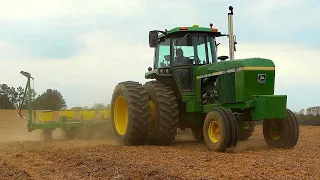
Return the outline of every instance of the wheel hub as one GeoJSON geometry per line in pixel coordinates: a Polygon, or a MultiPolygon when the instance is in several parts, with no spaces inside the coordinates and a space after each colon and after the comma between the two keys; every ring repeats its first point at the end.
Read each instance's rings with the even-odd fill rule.
{"type": "Polygon", "coordinates": [[[208,131],[209,139],[214,143],[218,142],[220,138],[220,132],[218,124],[216,121],[211,121],[213,122],[210,122],[208,129],[208,131]]]}
{"type": "Polygon", "coordinates": [[[273,140],[277,140],[281,138],[282,134],[281,127],[282,124],[281,123],[276,121],[277,120],[272,120],[270,124],[269,131],[270,136],[273,140]]]}
{"type": "Polygon", "coordinates": [[[115,102],[114,109],[114,122],[115,128],[118,134],[122,135],[126,132],[128,124],[128,109],[126,101],[124,97],[122,96],[118,96],[115,102]]]}

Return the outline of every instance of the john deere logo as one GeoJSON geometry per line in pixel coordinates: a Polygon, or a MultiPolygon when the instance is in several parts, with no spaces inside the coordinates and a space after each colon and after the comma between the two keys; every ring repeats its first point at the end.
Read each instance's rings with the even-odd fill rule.
{"type": "Polygon", "coordinates": [[[266,81],[266,75],[264,74],[258,74],[257,81],[260,83],[265,83],[266,81]]]}

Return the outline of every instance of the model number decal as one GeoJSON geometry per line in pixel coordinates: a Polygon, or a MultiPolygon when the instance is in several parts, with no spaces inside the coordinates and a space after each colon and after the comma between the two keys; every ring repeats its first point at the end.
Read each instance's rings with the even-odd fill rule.
{"type": "MultiPolygon", "coordinates": [[[[222,71],[216,72],[211,73],[202,75],[196,77],[196,79],[199,79],[208,77],[215,76],[223,74],[238,72],[244,70],[264,70],[262,71],[269,70],[275,70],[275,67],[240,67],[238,68],[234,68],[222,71]]],[[[265,83],[266,75],[264,74],[259,74],[263,76],[259,78],[263,78],[257,82],[262,81],[259,83],[265,83]],[[263,79],[264,76],[264,81],[263,79]]]]}

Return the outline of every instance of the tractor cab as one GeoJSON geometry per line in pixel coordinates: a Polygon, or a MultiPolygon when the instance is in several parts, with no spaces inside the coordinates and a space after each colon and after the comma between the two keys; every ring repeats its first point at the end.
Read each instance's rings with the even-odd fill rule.
{"type": "Polygon", "coordinates": [[[174,28],[169,31],[162,31],[154,30],[149,32],[149,46],[155,48],[153,71],[150,66],[149,71],[146,75],[146,79],[155,79],[163,81],[171,81],[173,78],[180,88],[181,91],[193,93],[194,83],[194,79],[196,71],[199,66],[216,63],[218,59],[224,60],[228,58],[228,56],[217,57],[217,46],[216,37],[227,36],[227,35],[222,34],[210,24],[210,27],[199,27],[198,25],[194,25],[191,27],[178,27],[174,28]]]}
{"type": "Polygon", "coordinates": [[[149,46],[155,49],[154,54],[154,63],[153,68],[149,67],[148,71],[145,75],[145,79],[154,79],[171,84],[173,87],[177,87],[180,93],[185,96],[195,96],[195,86],[197,71],[201,66],[208,66],[217,62],[218,58],[222,61],[227,59],[234,60],[235,43],[235,37],[233,34],[233,22],[232,24],[233,7],[230,5],[228,16],[228,34],[223,34],[216,29],[211,22],[210,27],[199,27],[197,24],[190,27],[177,27],[170,30],[161,31],[159,30],[153,30],[149,32],[149,46]],[[223,56],[217,57],[217,48],[216,37],[228,36],[229,40],[229,56],[223,56]]]}
{"type": "Polygon", "coordinates": [[[216,42],[214,36],[206,33],[198,32],[180,32],[171,36],[171,38],[167,37],[164,41],[159,43],[155,50],[155,58],[154,69],[163,68],[174,66],[182,66],[199,65],[210,64],[216,61],[216,42]]]}
{"type": "MultiPolygon", "coordinates": [[[[191,27],[178,27],[173,29],[169,31],[159,31],[155,30],[149,32],[149,46],[155,48],[154,61],[154,69],[174,67],[175,66],[181,66],[200,65],[211,64],[217,62],[217,48],[216,37],[223,36],[216,28],[210,28],[198,27],[198,25],[195,25],[191,27]],[[157,35],[159,32],[163,33],[159,36],[157,35]]],[[[226,58],[222,59],[225,60],[226,58]]]]}

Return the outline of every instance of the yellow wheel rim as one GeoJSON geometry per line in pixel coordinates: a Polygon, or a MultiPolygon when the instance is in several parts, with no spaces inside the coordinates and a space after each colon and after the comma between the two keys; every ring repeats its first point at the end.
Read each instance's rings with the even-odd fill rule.
{"type": "Polygon", "coordinates": [[[271,138],[271,139],[275,140],[279,140],[281,138],[282,132],[280,131],[277,132],[274,128],[273,129],[271,125],[269,128],[269,134],[271,138]]]}
{"type": "Polygon", "coordinates": [[[122,96],[118,96],[116,100],[114,106],[114,120],[115,128],[118,134],[122,135],[126,132],[128,124],[128,109],[126,101],[124,97],[122,96]]]}
{"type": "Polygon", "coordinates": [[[155,126],[156,120],[156,107],[153,101],[151,100],[149,100],[149,103],[151,111],[151,129],[153,130],[155,126]]]}
{"type": "Polygon", "coordinates": [[[208,132],[209,138],[211,141],[211,142],[215,143],[219,141],[220,137],[220,132],[218,124],[216,121],[212,121],[212,123],[211,121],[208,128],[208,132]]]}

